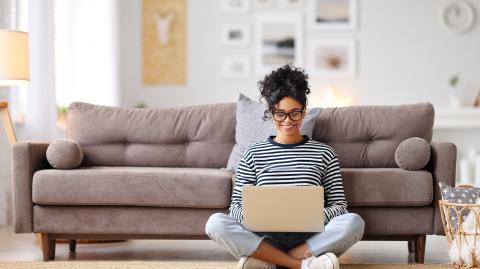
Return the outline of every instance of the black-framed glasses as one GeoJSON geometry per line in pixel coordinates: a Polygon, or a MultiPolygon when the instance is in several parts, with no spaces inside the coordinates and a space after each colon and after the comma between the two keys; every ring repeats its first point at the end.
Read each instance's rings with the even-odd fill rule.
{"type": "Polygon", "coordinates": [[[294,110],[290,112],[277,111],[273,111],[272,113],[273,115],[273,119],[276,121],[282,122],[283,121],[287,118],[287,116],[293,121],[297,121],[301,119],[304,111],[302,110],[294,110]]]}

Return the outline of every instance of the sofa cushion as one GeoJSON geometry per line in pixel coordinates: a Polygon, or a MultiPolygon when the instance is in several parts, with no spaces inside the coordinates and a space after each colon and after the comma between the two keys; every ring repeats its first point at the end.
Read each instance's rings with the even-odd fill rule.
{"type": "Polygon", "coordinates": [[[333,147],[338,156],[341,168],[361,168],[365,167],[382,168],[386,167],[393,168],[398,168],[394,158],[395,150],[402,141],[410,137],[420,137],[430,143],[432,138],[434,117],[434,107],[430,102],[396,105],[378,105],[335,107],[324,108],[316,120],[312,139],[323,142],[333,147]]]}
{"type": "Polygon", "coordinates": [[[422,138],[416,137],[411,137],[401,142],[398,146],[395,152],[395,160],[397,165],[401,168],[407,170],[419,170],[425,167],[430,159],[431,152],[429,143],[422,138]]]}
{"type": "Polygon", "coordinates": [[[46,153],[46,157],[51,166],[57,169],[72,169],[78,167],[82,163],[83,159],[83,152],[79,144],[75,141],[71,139],[57,139],[50,144],[47,149],[46,153]]]}
{"type": "Polygon", "coordinates": [[[229,206],[231,191],[231,173],[220,169],[198,168],[170,168],[140,167],[83,167],[75,170],[63,170],[49,169],[37,171],[33,176],[32,197],[34,203],[44,205],[117,205],[140,206],[197,208],[225,208],[229,206]]]}
{"type": "Polygon", "coordinates": [[[84,154],[84,165],[93,166],[132,166],[222,168],[226,166],[228,158],[235,141],[235,103],[209,104],[183,107],[138,109],[103,106],[77,102],[73,102],[69,107],[67,122],[67,136],[81,144],[84,154]]]}
{"type": "MultiPolygon", "coordinates": [[[[244,95],[240,94],[236,112],[236,116],[235,139],[236,143],[229,157],[227,165],[227,171],[235,172],[241,158],[247,149],[253,144],[268,138],[271,135],[276,135],[277,133],[275,126],[271,120],[264,121],[262,118],[267,107],[266,104],[255,101],[244,95]]],[[[315,120],[322,110],[322,108],[307,108],[307,112],[301,126],[300,133],[311,137],[315,124],[315,120]]]]}
{"type": "Polygon", "coordinates": [[[349,207],[353,206],[425,206],[431,204],[433,200],[433,179],[431,173],[425,170],[411,171],[398,168],[342,168],[341,171],[345,193],[349,207]]]}

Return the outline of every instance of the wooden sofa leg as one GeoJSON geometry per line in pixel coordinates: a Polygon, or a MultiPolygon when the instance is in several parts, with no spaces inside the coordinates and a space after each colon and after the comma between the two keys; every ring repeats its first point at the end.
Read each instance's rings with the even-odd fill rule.
{"type": "Polygon", "coordinates": [[[50,239],[50,253],[49,258],[50,260],[54,260],[55,259],[56,245],[56,239],[50,239]]]}
{"type": "Polygon", "coordinates": [[[69,240],[69,248],[71,252],[75,252],[76,250],[76,241],[74,238],[73,240],[69,240]]]}
{"type": "Polygon", "coordinates": [[[415,250],[415,241],[408,241],[408,251],[409,253],[413,253],[415,250]]]}
{"type": "Polygon", "coordinates": [[[418,235],[415,242],[415,262],[423,264],[424,262],[425,251],[426,239],[426,235],[418,235]]]}
{"type": "Polygon", "coordinates": [[[42,244],[43,260],[45,261],[54,260],[55,256],[55,241],[57,241],[48,234],[42,233],[41,236],[42,240],[42,244]]]}

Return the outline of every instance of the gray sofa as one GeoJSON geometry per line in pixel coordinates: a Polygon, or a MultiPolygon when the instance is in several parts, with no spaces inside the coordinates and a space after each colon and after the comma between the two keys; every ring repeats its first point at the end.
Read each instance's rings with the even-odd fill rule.
{"type": "MultiPolygon", "coordinates": [[[[67,137],[75,140],[83,147],[84,161],[79,168],[68,170],[52,169],[46,158],[48,143],[25,141],[16,143],[13,148],[14,228],[16,233],[41,233],[44,261],[54,260],[56,239],[69,239],[72,252],[78,239],[208,239],[203,230],[208,217],[215,212],[228,212],[231,194],[233,173],[224,169],[235,142],[235,119],[236,103],[213,104],[162,109],[133,109],[99,106],[77,102],[70,105],[68,114],[67,137]]],[[[451,143],[431,143],[434,109],[430,103],[383,106],[360,106],[325,108],[316,120],[312,138],[332,146],[339,156],[344,186],[350,211],[360,214],[366,222],[364,240],[408,240],[409,252],[415,252],[416,262],[423,262],[426,234],[443,234],[437,202],[439,196],[438,181],[454,184],[456,161],[456,146],[451,143]],[[398,144],[408,137],[422,137],[431,144],[431,158],[424,170],[412,171],[400,169],[395,163],[394,154],[398,144]]]]}

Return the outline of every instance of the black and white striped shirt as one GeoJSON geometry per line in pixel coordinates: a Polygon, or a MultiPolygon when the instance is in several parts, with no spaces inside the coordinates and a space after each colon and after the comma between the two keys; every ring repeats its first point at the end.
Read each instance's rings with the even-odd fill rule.
{"type": "Polygon", "coordinates": [[[255,185],[259,186],[272,185],[312,185],[324,187],[324,207],[325,225],[334,217],[347,213],[347,202],[345,198],[338,158],[333,148],[326,144],[311,139],[304,134],[304,140],[296,144],[279,144],[273,140],[274,136],[271,136],[263,141],[253,144],[244,154],[240,161],[236,172],[235,183],[229,210],[231,215],[243,224],[242,195],[242,187],[246,185],[255,185]]]}

